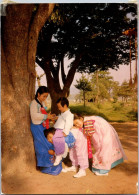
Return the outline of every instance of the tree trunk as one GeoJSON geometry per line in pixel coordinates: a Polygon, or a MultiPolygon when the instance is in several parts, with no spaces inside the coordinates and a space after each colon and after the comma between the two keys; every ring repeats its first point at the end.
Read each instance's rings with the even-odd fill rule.
{"type": "Polygon", "coordinates": [[[1,82],[1,96],[2,102],[1,106],[2,110],[1,130],[2,144],[2,171],[10,172],[12,170],[11,172],[26,171],[30,168],[35,168],[35,155],[34,151],[33,140],[30,129],[30,120],[29,107],[30,101],[34,98],[35,92],[35,59],[36,53],[37,43],[39,32],[42,27],[53,9],[54,5],[52,4],[44,4],[38,5],[35,14],[34,11],[36,6],[33,4],[12,4],[7,6],[6,17],[2,18],[2,56],[1,75],[2,73],[1,82]]]}
{"type": "MultiPolygon", "coordinates": [[[[59,71],[56,71],[56,75],[53,69],[53,71],[52,72],[51,62],[52,64],[51,59],[46,60],[44,64],[42,65],[41,63],[41,66],[43,69],[46,75],[47,85],[49,89],[52,102],[51,105],[51,112],[56,114],[60,113],[59,112],[57,108],[56,101],[61,97],[68,97],[69,95],[69,90],[71,85],[74,78],[75,73],[77,68],[79,64],[79,62],[81,58],[81,54],[79,54],[75,59],[73,64],[69,71],[63,87],[63,89],[62,90],[60,86],[59,75],[59,71]],[[52,76],[53,75],[55,76],[52,76]]],[[[38,64],[40,63],[37,60],[38,64]]],[[[54,67],[52,68],[54,69],[54,67]]]]}
{"type": "Polygon", "coordinates": [[[135,78],[134,82],[136,90],[137,88],[138,77],[137,74],[137,56],[138,58],[137,51],[137,32],[135,32],[135,58],[136,56],[135,65],[135,75],[134,80],[135,78]]]}
{"type": "Polygon", "coordinates": [[[84,105],[85,108],[85,91],[83,91],[83,95],[84,105]]]}
{"type": "Polygon", "coordinates": [[[130,41],[129,39],[130,43],[130,57],[129,55],[130,59],[130,76],[129,85],[132,86],[132,75],[131,62],[132,58],[131,60],[131,35],[130,37],[130,41]]]}

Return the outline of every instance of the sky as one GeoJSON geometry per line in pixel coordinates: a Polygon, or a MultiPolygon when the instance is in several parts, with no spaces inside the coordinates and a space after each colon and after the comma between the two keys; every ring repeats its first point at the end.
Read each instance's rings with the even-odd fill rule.
{"type": "MultiPolygon", "coordinates": [[[[113,77],[114,81],[118,81],[121,85],[123,81],[129,81],[130,77],[130,66],[128,65],[120,65],[118,70],[117,71],[112,69],[109,69],[110,75],[113,77]]],[[[74,79],[70,88],[70,92],[71,94],[75,94],[79,93],[79,90],[75,88],[76,80],[80,80],[78,79],[82,76],[81,75],[80,73],[76,73],[74,79]]],[[[44,71],[38,66],[37,65],[36,70],[39,76],[40,75],[44,73],[44,71]]],[[[41,85],[45,85],[45,86],[47,85],[46,80],[46,76],[44,75],[41,79],[41,85]]],[[[132,61],[132,79],[135,73],[135,61],[132,61]]],[[[66,59],[65,58],[65,63],[66,67],[69,65],[68,64],[72,61],[69,61],[66,59]]],[[[68,71],[68,68],[66,68],[67,69],[65,71],[66,75],[68,71]]],[[[36,84],[37,86],[37,83],[36,84]]]]}

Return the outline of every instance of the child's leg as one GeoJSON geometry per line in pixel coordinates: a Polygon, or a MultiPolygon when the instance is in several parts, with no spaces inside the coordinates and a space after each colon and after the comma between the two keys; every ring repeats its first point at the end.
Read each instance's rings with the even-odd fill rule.
{"type": "Polygon", "coordinates": [[[86,176],[86,172],[85,169],[86,169],[89,167],[88,156],[87,140],[85,136],[81,133],[80,134],[79,132],[78,137],[76,140],[76,152],[78,159],[78,163],[80,166],[79,172],[75,175],[73,176],[76,178],[83,177],[81,176],[86,176]]]}
{"type": "Polygon", "coordinates": [[[53,143],[56,156],[55,163],[54,161],[54,166],[57,166],[60,162],[62,160],[62,156],[65,150],[65,141],[62,130],[61,129],[57,129],[54,136],[53,137],[53,143]]]}
{"type": "Polygon", "coordinates": [[[66,172],[71,171],[76,172],[76,171],[78,164],[76,153],[74,146],[73,148],[69,149],[69,155],[70,159],[72,162],[72,166],[71,167],[67,167],[64,169],[62,169],[62,172],[66,172]]]}
{"type": "Polygon", "coordinates": [[[55,161],[53,165],[55,166],[59,165],[60,161],[61,163],[62,158],[62,154],[58,155],[56,155],[55,161]]]}
{"type": "Polygon", "coordinates": [[[65,144],[65,150],[63,154],[62,155],[63,158],[67,158],[66,157],[68,153],[68,146],[66,142],[65,144]]]}
{"type": "Polygon", "coordinates": [[[74,147],[70,149],[69,152],[69,157],[72,163],[72,166],[77,167],[78,165],[78,161],[75,147],[74,147]]]}
{"type": "Polygon", "coordinates": [[[64,153],[65,149],[65,141],[62,130],[61,129],[57,129],[53,137],[53,142],[54,148],[56,155],[59,155],[64,153]]]}
{"type": "Polygon", "coordinates": [[[78,164],[80,165],[80,169],[83,169],[84,170],[88,168],[89,167],[88,156],[87,140],[85,136],[81,133],[78,134],[78,139],[76,141],[76,152],[78,159],[78,164]]]}

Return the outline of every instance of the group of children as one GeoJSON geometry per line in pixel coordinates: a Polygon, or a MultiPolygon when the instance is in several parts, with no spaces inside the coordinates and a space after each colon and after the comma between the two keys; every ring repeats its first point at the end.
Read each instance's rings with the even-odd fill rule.
{"type": "Polygon", "coordinates": [[[32,120],[31,127],[32,134],[33,134],[35,150],[37,158],[37,166],[41,166],[43,170],[42,172],[55,175],[59,174],[61,171],[64,172],[72,171],[77,172],[73,177],[78,178],[86,175],[86,170],[89,166],[88,158],[92,158],[92,172],[96,175],[108,175],[108,172],[114,167],[123,162],[124,159],[127,159],[121,144],[117,133],[113,127],[104,119],[102,117],[96,116],[83,117],[78,114],[74,114],[74,115],[70,112],[68,99],[64,97],[59,98],[57,101],[57,106],[60,113],[58,116],[46,112],[46,108],[44,102],[49,93],[48,88],[42,86],[37,90],[35,100],[33,100],[30,106],[31,120],[32,120]],[[62,159],[66,157],[68,153],[69,150],[69,156],[72,163],[72,167],[67,167],[62,169],[62,159]],[[53,127],[49,128],[49,120],[55,121],[53,127]],[[51,163],[50,157],[54,157],[55,161],[51,163]],[[92,144],[95,151],[92,157],[92,144]],[[46,137],[47,142],[44,141],[43,137],[46,137]],[[45,132],[42,136],[42,129],[45,132]],[[79,166],[79,172],[76,171],[79,166]],[[44,148],[48,148],[46,152],[44,148]]]}
{"type": "Polygon", "coordinates": [[[54,151],[52,150],[48,150],[49,154],[54,155],[55,155],[55,159],[54,166],[57,166],[61,161],[61,160],[67,156],[69,149],[69,156],[72,163],[72,167],[68,167],[64,169],[62,169],[62,172],[72,171],[76,171],[79,164],[80,168],[78,173],[74,175],[74,177],[78,177],[85,176],[86,174],[85,169],[89,167],[88,159],[87,144],[87,140],[85,136],[82,132],[78,127],[74,126],[74,116],[70,111],[68,107],[69,106],[69,102],[67,98],[63,97],[57,100],[57,106],[60,112],[61,112],[58,116],[56,121],[54,125],[54,127],[44,130],[44,133],[48,141],[54,145],[54,151]]]}

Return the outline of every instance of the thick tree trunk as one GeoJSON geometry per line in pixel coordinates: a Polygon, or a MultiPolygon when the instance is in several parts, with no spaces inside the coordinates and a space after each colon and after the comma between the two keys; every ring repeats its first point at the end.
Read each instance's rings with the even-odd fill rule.
{"type": "Polygon", "coordinates": [[[35,168],[35,155],[34,151],[33,140],[30,129],[30,122],[29,105],[34,96],[35,92],[35,59],[37,43],[39,32],[42,27],[53,9],[54,4],[46,4],[38,5],[37,9],[36,14],[32,14],[34,10],[35,6],[34,4],[17,4],[15,5],[8,5],[6,13],[7,13],[6,17],[2,21],[2,56],[1,75],[2,73],[1,82],[1,96],[2,102],[1,106],[2,110],[1,131],[2,135],[2,171],[10,171],[12,166],[12,172],[15,168],[15,171],[27,171],[30,167],[35,168]]]}

